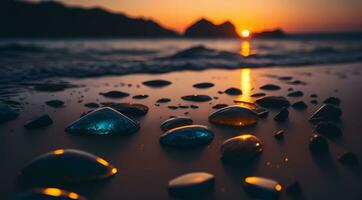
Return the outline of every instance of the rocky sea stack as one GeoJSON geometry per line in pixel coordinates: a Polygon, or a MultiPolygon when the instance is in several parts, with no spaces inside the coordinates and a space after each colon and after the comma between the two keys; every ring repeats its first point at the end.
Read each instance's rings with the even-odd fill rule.
{"type": "Polygon", "coordinates": [[[221,24],[217,25],[214,24],[210,21],[204,18],[202,18],[187,28],[184,34],[184,36],[194,38],[239,38],[234,25],[231,22],[227,21],[221,24]]]}

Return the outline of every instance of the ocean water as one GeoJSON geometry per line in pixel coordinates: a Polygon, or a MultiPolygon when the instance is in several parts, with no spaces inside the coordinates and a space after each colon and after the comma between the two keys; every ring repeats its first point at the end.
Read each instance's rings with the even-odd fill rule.
{"type": "Polygon", "coordinates": [[[358,37],[331,38],[325,37],[294,37],[285,39],[253,39],[249,40],[229,39],[207,40],[175,39],[48,39],[0,40],[0,83],[11,83],[38,80],[43,78],[62,77],[85,77],[107,75],[139,73],[159,73],[180,70],[199,70],[211,68],[225,68],[230,69],[248,67],[248,68],[278,66],[289,66],[345,63],[362,61],[362,39],[358,37]]]}

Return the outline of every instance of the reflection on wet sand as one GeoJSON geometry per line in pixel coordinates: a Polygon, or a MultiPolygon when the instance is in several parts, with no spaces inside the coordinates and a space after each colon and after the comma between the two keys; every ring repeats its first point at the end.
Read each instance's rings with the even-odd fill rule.
{"type": "Polygon", "coordinates": [[[243,101],[250,102],[250,98],[252,86],[251,71],[250,69],[241,69],[240,76],[240,88],[242,91],[242,95],[237,98],[238,101],[243,101]]]}

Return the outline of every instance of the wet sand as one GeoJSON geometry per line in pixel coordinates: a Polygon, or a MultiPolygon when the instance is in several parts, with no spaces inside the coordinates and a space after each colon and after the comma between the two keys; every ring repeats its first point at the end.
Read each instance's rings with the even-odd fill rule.
{"type": "Polygon", "coordinates": [[[338,162],[338,157],[345,151],[355,152],[361,162],[362,158],[361,131],[362,63],[336,65],[289,68],[269,68],[230,70],[185,71],[160,74],[141,74],[79,79],[62,79],[81,86],[58,92],[39,92],[29,89],[12,99],[22,102],[19,118],[0,125],[0,152],[2,156],[0,182],[1,199],[7,199],[23,189],[17,184],[17,176],[23,166],[35,156],[60,148],[72,148],[88,151],[104,158],[118,168],[118,174],[110,179],[105,181],[74,185],[64,188],[79,193],[91,199],[174,199],[168,194],[167,184],[170,179],[185,173],[202,171],[214,174],[216,178],[214,189],[210,193],[209,199],[249,199],[242,186],[242,181],[247,176],[261,176],[278,180],[284,188],[279,199],[291,199],[284,189],[294,178],[300,182],[302,189],[301,199],[359,199],[362,195],[362,167],[353,168],[345,166],[338,162]],[[139,118],[141,128],[136,134],[119,137],[105,137],[74,135],[64,132],[65,127],[78,118],[82,113],[92,110],[83,105],[90,102],[124,102],[139,103],[149,106],[149,111],[146,116],[139,118]],[[210,124],[207,119],[215,104],[225,104],[232,105],[234,99],[253,102],[258,98],[249,96],[259,92],[277,96],[286,96],[291,103],[303,100],[308,106],[307,110],[299,111],[289,107],[289,120],[284,123],[277,123],[273,119],[278,110],[271,110],[267,119],[260,119],[256,126],[245,128],[232,128],[210,124]],[[341,123],[343,136],[334,140],[328,140],[330,149],[329,156],[321,158],[312,155],[308,148],[309,139],[313,133],[313,126],[308,120],[312,113],[322,105],[323,100],[331,96],[339,97],[342,101],[340,106],[343,112],[341,123]],[[162,133],[159,125],[170,116],[184,115],[185,111],[197,124],[208,126],[215,133],[215,138],[209,145],[192,149],[177,149],[160,145],[159,138],[162,133]],[[220,148],[224,140],[243,133],[249,133],[257,136],[264,143],[264,150],[258,160],[243,168],[223,164],[220,159],[221,155],[220,148]],[[43,114],[49,114],[55,123],[48,127],[38,130],[26,130],[23,126],[27,121],[43,114]],[[187,102],[180,97],[191,94],[204,94],[218,98],[208,102],[187,102]],[[141,82],[155,79],[163,79],[173,82],[169,86],[158,88],[147,87],[141,82]],[[122,99],[110,99],[98,94],[112,90],[118,90],[132,94],[122,99]],[[237,96],[217,93],[232,87],[240,88],[244,94],[237,96]],[[44,105],[46,101],[56,99],[66,102],[63,108],[54,108],[44,105]],[[307,84],[294,85],[276,77],[292,76],[294,80],[301,80],[307,84]],[[289,87],[304,92],[303,97],[287,97],[289,87]],[[280,90],[271,91],[258,89],[264,84],[274,84],[280,86],[280,90]],[[194,88],[193,84],[212,81],[214,87],[203,89],[194,88]],[[191,108],[171,110],[167,107],[179,105],[198,105],[198,109],[191,108]],[[156,100],[166,97],[173,101],[155,106],[156,100]],[[280,130],[284,130],[284,140],[275,139],[274,134],[280,130]],[[132,96],[146,94],[148,98],[133,100],[132,96]],[[314,99],[318,101],[317,105],[309,103],[314,99]],[[317,94],[318,98],[311,98],[310,94],[317,94]]]}

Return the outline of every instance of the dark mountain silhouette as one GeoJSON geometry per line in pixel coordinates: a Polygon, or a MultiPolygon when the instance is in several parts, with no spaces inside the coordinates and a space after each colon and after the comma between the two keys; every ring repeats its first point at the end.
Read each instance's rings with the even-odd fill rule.
{"type": "Polygon", "coordinates": [[[184,36],[188,37],[197,38],[239,38],[239,36],[236,32],[235,26],[230,22],[228,21],[218,25],[216,25],[206,19],[203,18],[196,22],[186,29],[184,36]]]}
{"type": "Polygon", "coordinates": [[[152,20],[147,20],[140,18],[132,18],[120,13],[112,13],[99,8],[88,9],[75,7],[67,7],[62,4],[52,1],[37,3],[33,3],[21,1],[9,0],[0,0],[0,37],[178,37],[177,33],[162,27],[152,20]]]}
{"type": "Polygon", "coordinates": [[[265,31],[254,33],[252,33],[252,37],[255,38],[282,38],[286,37],[286,33],[283,30],[279,29],[274,29],[276,30],[265,31]]]}

